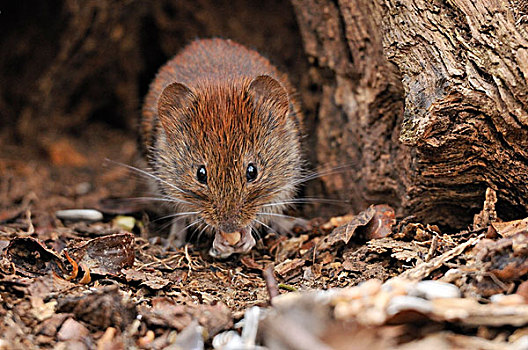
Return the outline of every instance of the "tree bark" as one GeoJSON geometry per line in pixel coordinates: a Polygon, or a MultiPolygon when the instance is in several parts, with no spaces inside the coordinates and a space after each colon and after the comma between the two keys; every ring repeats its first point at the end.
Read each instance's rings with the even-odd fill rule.
{"type": "Polygon", "coordinates": [[[526,17],[527,1],[475,0],[444,0],[440,1],[414,0],[338,0],[292,0],[295,9],[305,48],[312,65],[312,79],[322,86],[322,96],[316,118],[317,163],[323,167],[354,163],[354,174],[347,173],[323,178],[324,191],[349,195],[356,207],[361,207],[370,202],[387,202],[397,208],[400,215],[415,215],[417,219],[457,227],[468,224],[481,206],[486,188],[491,187],[497,191],[499,216],[506,218],[526,215],[528,208],[528,38],[526,17]]]}

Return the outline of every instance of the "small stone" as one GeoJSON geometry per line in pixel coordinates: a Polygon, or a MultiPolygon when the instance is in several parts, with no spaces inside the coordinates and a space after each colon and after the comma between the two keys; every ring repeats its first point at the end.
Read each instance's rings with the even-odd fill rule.
{"type": "Polygon", "coordinates": [[[433,306],[431,302],[427,300],[420,298],[412,296],[396,296],[391,299],[386,309],[386,313],[389,315],[394,315],[402,311],[411,310],[426,314],[432,312],[433,306]]]}
{"type": "Polygon", "coordinates": [[[508,306],[517,305],[521,305],[525,304],[525,300],[524,297],[518,294],[512,294],[508,295],[500,294],[495,294],[490,297],[490,301],[495,304],[508,306]]]}
{"type": "Polygon", "coordinates": [[[366,281],[359,284],[359,287],[364,295],[369,295],[367,296],[373,295],[379,292],[382,285],[382,281],[375,279],[371,279],[366,281]]]}
{"type": "Polygon", "coordinates": [[[416,283],[406,279],[398,277],[394,277],[382,283],[381,290],[388,293],[392,296],[401,295],[407,295],[408,288],[416,283]]]}
{"type": "Polygon", "coordinates": [[[76,196],[77,195],[85,195],[91,191],[92,187],[90,183],[88,182],[84,182],[77,184],[74,188],[76,196]]]}
{"type": "Polygon", "coordinates": [[[117,227],[130,232],[132,231],[136,223],[136,219],[134,217],[130,216],[125,216],[119,215],[112,220],[112,224],[117,227]]]}
{"type": "Polygon", "coordinates": [[[217,334],[213,339],[212,342],[213,349],[244,349],[244,344],[239,334],[235,331],[231,330],[217,334]]]}
{"type": "Polygon", "coordinates": [[[99,221],[103,219],[103,214],[97,210],[91,209],[69,209],[67,210],[60,210],[55,212],[56,217],[63,220],[78,221],[99,221]]]}
{"type": "Polygon", "coordinates": [[[447,271],[442,278],[442,281],[447,283],[451,283],[454,282],[462,277],[463,275],[462,271],[458,269],[452,268],[447,271]]]}
{"type": "Polygon", "coordinates": [[[424,298],[430,300],[441,298],[460,298],[460,291],[457,286],[449,283],[438,281],[426,280],[428,281],[420,281],[415,285],[409,287],[408,294],[410,296],[415,296],[424,298]]]}
{"type": "Polygon", "coordinates": [[[62,325],[57,335],[57,339],[61,341],[70,340],[79,340],[86,336],[90,333],[87,328],[72,318],[68,318],[62,325]]]}

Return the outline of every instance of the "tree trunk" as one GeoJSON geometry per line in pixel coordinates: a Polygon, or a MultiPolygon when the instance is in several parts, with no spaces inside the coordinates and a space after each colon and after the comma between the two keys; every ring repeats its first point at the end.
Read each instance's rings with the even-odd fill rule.
{"type": "Polygon", "coordinates": [[[401,215],[415,215],[418,219],[454,227],[466,225],[480,208],[487,186],[497,190],[499,217],[507,218],[526,215],[528,207],[528,27],[526,19],[527,1],[503,0],[447,0],[439,1],[417,0],[338,0],[292,0],[306,51],[310,58],[312,79],[323,88],[315,123],[317,151],[315,160],[322,168],[354,163],[354,174],[346,173],[322,178],[325,192],[349,195],[356,207],[363,207],[370,202],[387,202],[395,207],[401,215]]]}

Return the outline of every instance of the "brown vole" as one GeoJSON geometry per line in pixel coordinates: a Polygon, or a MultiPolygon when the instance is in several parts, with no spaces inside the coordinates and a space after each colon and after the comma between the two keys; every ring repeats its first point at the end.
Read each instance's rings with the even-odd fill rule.
{"type": "Polygon", "coordinates": [[[194,41],[161,68],[151,85],[144,104],[140,131],[143,149],[152,173],[157,179],[157,187],[164,199],[174,204],[174,211],[182,213],[193,224],[216,235],[209,254],[218,257],[226,257],[234,253],[246,253],[256,244],[251,230],[278,217],[293,196],[302,174],[302,160],[300,148],[300,109],[294,97],[294,90],[285,75],[280,73],[268,60],[256,52],[229,40],[206,39],[194,41]]]}

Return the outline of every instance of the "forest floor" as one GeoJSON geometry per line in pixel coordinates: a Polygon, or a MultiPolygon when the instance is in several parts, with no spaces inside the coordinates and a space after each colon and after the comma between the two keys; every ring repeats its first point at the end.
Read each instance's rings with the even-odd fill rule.
{"type": "Polygon", "coordinates": [[[265,234],[250,254],[217,261],[208,255],[209,241],[191,242],[182,248],[165,249],[169,221],[160,220],[141,200],[126,199],[141,196],[141,181],[125,167],[115,163],[137,164],[136,140],[128,134],[93,124],[79,136],[40,140],[38,149],[0,143],[0,349],[54,348],[59,349],[199,349],[203,348],[230,349],[423,349],[528,349],[528,219],[504,223],[496,217],[494,192],[489,190],[481,213],[469,229],[459,232],[443,233],[438,227],[414,222],[412,218],[395,218],[391,208],[382,204],[367,208],[362,212],[331,218],[315,218],[305,227],[297,227],[291,235],[265,234]],[[104,217],[87,220],[58,218],[57,211],[66,209],[96,209],[104,217]]]}

